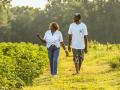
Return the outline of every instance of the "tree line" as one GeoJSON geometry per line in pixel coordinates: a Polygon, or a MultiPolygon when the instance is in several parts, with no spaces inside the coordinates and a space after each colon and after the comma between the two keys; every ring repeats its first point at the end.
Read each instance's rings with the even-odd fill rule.
{"type": "Polygon", "coordinates": [[[1,1],[0,2],[0,41],[3,42],[22,42],[20,41],[37,43],[39,42],[37,38],[36,37],[36,33],[39,32],[40,32],[42,36],[43,36],[46,30],[48,30],[48,27],[49,23],[55,21],[56,23],[57,21],[60,26],[60,30],[63,34],[65,42],[67,42],[67,33],[70,23],[74,22],[73,21],[73,14],[77,12],[80,12],[82,16],[82,21],[87,24],[88,28],[89,36],[89,40],[95,40],[102,43],[120,43],[120,24],[119,26],[120,20],[120,9],[119,11],[120,5],[120,1],[118,0],[91,0],[93,1],[85,0],[48,0],[48,4],[46,5],[44,10],[39,9],[41,8],[23,7],[11,7],[10,0],[3,0],[1,1]]]}

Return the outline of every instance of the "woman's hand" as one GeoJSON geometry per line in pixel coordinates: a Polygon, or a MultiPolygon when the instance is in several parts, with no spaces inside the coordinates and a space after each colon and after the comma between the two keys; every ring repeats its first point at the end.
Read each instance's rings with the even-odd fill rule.
{"type": "Polygon", "coordinates": [[[39,33],[36,34],[38,38],[40,35],[39,33]]]}
{"type": "Polygon", "coordinates": [[[61,42],[61,46],[62,46],[65,52],[66,56],[69,56],[68,50],[66,48],[64,42],[61,42]]]}
{"type": "Polygon", "coordinates": [[[36,34],[39,39],[42,40],[43,40],[40,34],[41,33],[38,33],[36,34]]]}
{"type": "Polygon", "coordinates": [[[67,58],[69,55],[69,53],[66,49],[65,51],[67,58]]]}
{"type": "Polygon", "coordinates": [[[68,51],[71,52],[71,47],[72,46],[68,45],[68,51]]]}
{"type": "Polygon", "coordinates": [[[39,39],[44,43],[46,43],[46,42],[40,35],[40,33],[38,33],[36,34],[39,39]]]}

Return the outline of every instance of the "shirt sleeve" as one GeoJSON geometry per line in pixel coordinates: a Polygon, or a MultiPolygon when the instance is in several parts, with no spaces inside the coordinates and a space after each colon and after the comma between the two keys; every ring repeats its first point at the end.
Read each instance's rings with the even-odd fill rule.
{"type": "Polygon", "coordinates": [[[72,34],[71,24],[69,27],[68,34],[72,34]]]}
{"type": "Polygon", "coordinates": [[[60,42],[63,42],[63,37],[61,31],[60,34],[60,42]]]}
{"type": "Polygon", "coordinates": [[[84,31],[84,35],[88,35],[87,26],[85,24],[85,26],[84,29],[85,27],[84,31]]]}

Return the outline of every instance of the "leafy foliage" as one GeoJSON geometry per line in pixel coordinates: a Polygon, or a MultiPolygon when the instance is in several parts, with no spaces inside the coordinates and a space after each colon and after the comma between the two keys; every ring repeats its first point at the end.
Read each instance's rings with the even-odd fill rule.
{"type": "Polygon", "coordinates": [[[32,84],[32,81],[34,78],[40,76],[38,75],[43,73],[42,72],[48,61],[47,57],[46,50],[44,47],[36,45],[34,45],[30,43],[25,43],[21,42],[23,43],[0,43],[0,88],[5,88],[5,90],[17,89],[21,88],[25,85],[29,85],[32,84]]]}

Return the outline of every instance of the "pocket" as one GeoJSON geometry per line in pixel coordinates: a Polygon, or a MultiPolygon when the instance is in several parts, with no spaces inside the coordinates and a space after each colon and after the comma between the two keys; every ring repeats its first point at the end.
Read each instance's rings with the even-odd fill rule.
{"type": "Polygon", "coordinates": [[[83,29],[80,29],[79,32],[81,37],[83,37],[84,36],[83,31],[83,29]]]}

